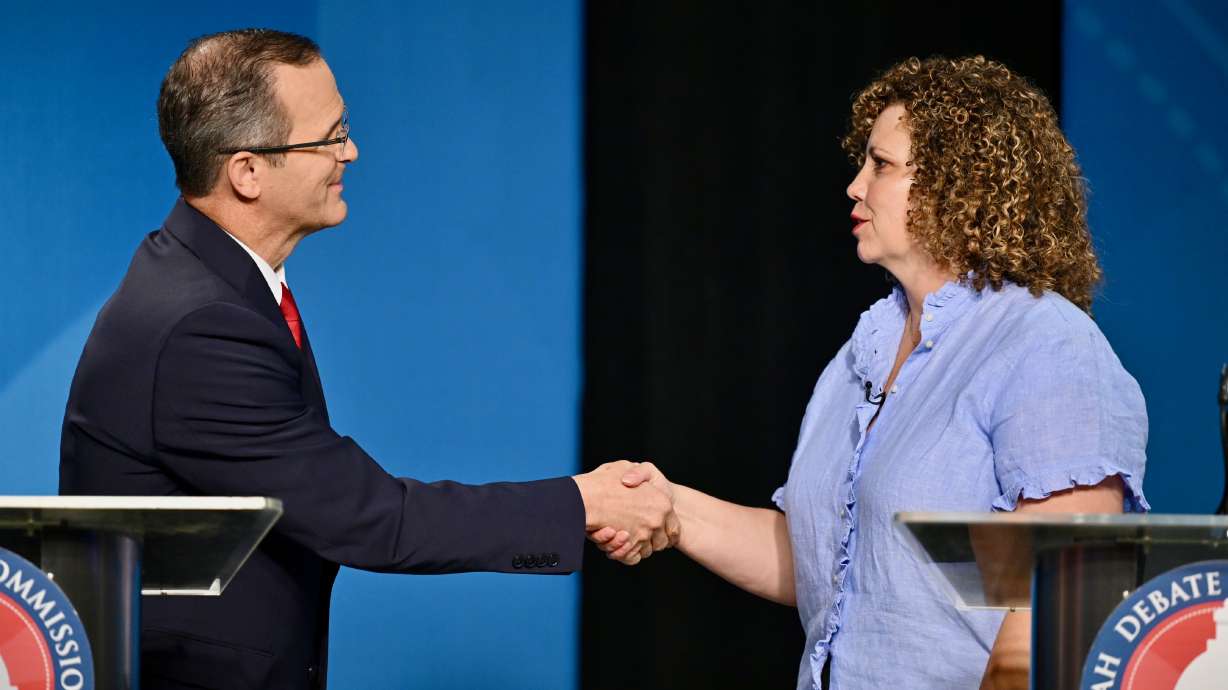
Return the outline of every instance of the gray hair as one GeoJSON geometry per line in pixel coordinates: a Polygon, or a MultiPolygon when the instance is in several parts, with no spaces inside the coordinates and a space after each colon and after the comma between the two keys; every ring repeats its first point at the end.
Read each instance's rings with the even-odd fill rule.
{"type": "MultiPolygon", "coordinates": [[[[168,71],[162,83],[157,106],[160,136],[175,168],[177,186],[185,196],[203,197],[212,190],[224,155],[219,150],[283,145],[293,125],[275,93],[272,70],[278,63],[304,67],[321,58],[318,45],[310,39],[299,35],[268,29],[242,29],[203,36],[191,42],[168,71]]],[[[267,154],[266,159],[274,166],[284,165],[284,154],[267,154]]]]}

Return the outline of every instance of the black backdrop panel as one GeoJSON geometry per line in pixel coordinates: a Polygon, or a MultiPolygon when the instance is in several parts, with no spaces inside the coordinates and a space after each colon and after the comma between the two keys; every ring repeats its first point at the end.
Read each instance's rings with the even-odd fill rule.
{"type": "MultiPolygon", "coordinates": [[[[839,147],[852,95],[876,73],[906,56],[986,54],[1027,75],[1054,99],[1059,92],[1061,3],[863,3],[858,7],[812,3],[589,2],[586,12],[586,164],[585,383],[582,438],[583,464],[587,469],[614,458],[652,459],[675,481],[744,505],[768,506],[771,492],[784,481],[806,401],[823,366],[849,336],[861,311],[889,290],[882,271],[857,261],[845,191],[853,172],[839,147]]],[[[581,670],[583,688],[793,688],[804,639],[796,611],[744,594],[675,552],[659,554],[634,569],[614,564],[590,547],[583,583],[581,670]]]]}

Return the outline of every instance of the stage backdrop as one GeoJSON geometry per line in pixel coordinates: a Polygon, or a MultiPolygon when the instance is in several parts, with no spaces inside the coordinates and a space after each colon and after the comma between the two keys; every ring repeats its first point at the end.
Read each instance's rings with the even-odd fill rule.
{"type": "MultiPolygon", "coordinates": [[[[267,26],[307,34],[320,42],[349,106],[360,160],[346,173],[350,220],[305,241],[288,263],[288,278],[312,335],[336,429],[355,438],[393,474],[474,482],[527,479],[575,473],[579,356],[579,148],[580,10],[578,2],[385,3],[281,1],[209,5],[185,12],[167,3],[23,3],[6,8],[0,27],[0,117],[6,131],[0,178],[0,264],[6,295],[0,302],[0,494],[55,494],[60,423],[72,370],[97,310],[119,281],[135,246],[162,221],[175,199],[172,167],[157,137],[155,104],[161,76],[191,37],[228,28],[267,26]]],[[[576,684],[578,578],[478,574],[443,577],[377,575],[345,570],[334,594],[330,680],[336,687],[569,688],[576,684]]]]}
{"type": "Polygon", "coordinates": [[[1090,187],[1090,221],[1107,276],[1103,293],[1094,306],[1096,318],[1128,370],[1139,380],[1151,421],[1145,489],[1156,512],[1205,513],[1215,509],[1223,488],[1216,394],[1219,369],[1228,359],[1228,290],[1223,285],[1228,268],[1228,128],[1224,123],[1228,97],[1228,6],[1216,0],[1169,0],[1123,3],[1112,0],[1067,0],[1064,27],[1063,125],[1078,153],[1090,187]]]}

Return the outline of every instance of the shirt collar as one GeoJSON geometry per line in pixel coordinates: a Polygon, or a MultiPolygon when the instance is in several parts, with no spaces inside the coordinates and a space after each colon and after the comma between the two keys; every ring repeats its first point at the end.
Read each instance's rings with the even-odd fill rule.
{"type": "MultiPolygon", "coordinates": [[[[852,336],[852,351],[855,371],[864,379],[868,376],[872,363],[880,353],[887,353],[889,357],[894,357],[908,308],[907,298],[902,288],[897,285],[891,294],[879,300],[862,314],[852,336]]],[[[929,343],[936,341],[946,327],[964,313],[979,293],[971,287],[972,277],[970,272],[963,280],[950,281],[925,297],[923,317],[920,324],[922,338],[929,343]]]]}
{"type": "Polygon", "coordinates": [[[284,263],[276,269],[249,247],[228,231],[222,230],[244,250],[248,253],[259,269],[276,301],[279,306],[282,299],[282,285],[286,283],[284,263]]]}

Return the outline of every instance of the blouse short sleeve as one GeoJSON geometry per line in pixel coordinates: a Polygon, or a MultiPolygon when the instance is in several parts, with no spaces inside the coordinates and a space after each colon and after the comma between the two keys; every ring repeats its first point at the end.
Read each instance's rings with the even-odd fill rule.
{"type": "Polygon", "coordinates": [[[991,436],[996,474],[1001,492],[992,505],[995,510],[1012,511],[1021,499],[1043,499],[1053,493],[1077,486],[1092,486],[1111,476],[1120,476],[1125,487],[1124,512],[1143,512],[1150,509],[1142,492],[1147,434],[1147,421],[1144,400],[1137,382],[1127,373],[1099,330],[1089,322],[1090,331],[1067,335],[1047,334],[1050,340],[1025,349],[1008,372],[991,411],[991,436]]]}

